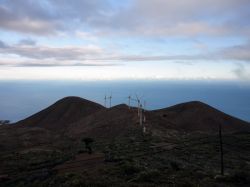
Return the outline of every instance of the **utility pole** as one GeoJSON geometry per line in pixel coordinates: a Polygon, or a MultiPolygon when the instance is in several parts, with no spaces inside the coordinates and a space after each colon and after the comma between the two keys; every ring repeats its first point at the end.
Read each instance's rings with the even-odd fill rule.
{"type": "Polygon", "coordinates": [[[220,147],[220,154],[221,168],[221,174],[223,177],[224,173],[224,164],[223,155],[224,157],[223,151],[223,147],[222,136],[221,123],[219,126],[219,133],[220,147]]]}

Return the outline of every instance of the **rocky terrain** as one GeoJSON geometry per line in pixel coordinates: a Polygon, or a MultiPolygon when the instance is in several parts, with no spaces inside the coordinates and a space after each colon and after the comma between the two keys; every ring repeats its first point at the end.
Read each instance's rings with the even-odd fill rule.
{"type": "Polygon", "coordinates": [[[250,127],[249,123],[228,115],[204,103],[196,101],[189,102],[158,110],[150,111],[144,111],[145,120],[142,125],[146,127],[145,133],[139,121],[138,110],[134,107],[130,108],[124,104],[118,105],[110,108],[106,108],[96,103],[77,97],[67,97],[58,101],[44,110],[14,124],[0,125],[0,186],[125,186],[240,186],[248,186],[250,182],[250,127]],[[221,127],[223,144],[225,174],[220,176],[220,158],[219,127],[221,127]],[[89,154],[84,138],[92,139],[91,147],[93,153],[89,154]]]}

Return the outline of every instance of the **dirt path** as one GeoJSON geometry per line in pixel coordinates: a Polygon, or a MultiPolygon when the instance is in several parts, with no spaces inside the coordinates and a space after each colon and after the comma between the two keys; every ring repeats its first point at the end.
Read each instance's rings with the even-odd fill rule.
{"type": "Polygon", "coordinates": [[[57,171],[59,173],[72,172],[76,172],[84,170],[91,168],[94,168],[103,164],[105,159],[104,154],[100,153],[86,154],[88,153],[81,153],[83,154],[78,154],[75,158],[75,159],[68,161],[60,165],[56,166],[53,170],[57,171]]]}

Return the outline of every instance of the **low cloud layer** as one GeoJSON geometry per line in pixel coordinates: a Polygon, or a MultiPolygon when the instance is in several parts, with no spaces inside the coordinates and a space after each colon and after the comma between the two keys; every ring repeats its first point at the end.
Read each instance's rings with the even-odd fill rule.
{"type": "Polygon", "coordinates": [[[19,55],[20,57],[24,57],[32,59],[47,60],[45,59],[66,60],[83,60],[93,56],[94,55],[100,55],[104,53],[103,49],[97,46],[89,45],[81,47],[73,46],[56,47],[42,46],[37,46],[39,45],[34,46],[34,43],[31,41],[25,41],[21,41],[21,45],[17,45],[7,46],[5,43],[1,42],[1,46],[0,53],[5,54],[10,54],[19,55]]]}
{"type": "Polygon", "coordinates": [[[233,71],[234,75],[235,74],[238,79],[248,81],[250,80],[250,72],[248,71],[247,71],[246,67],[242,64],[237,64],[237,66],[233,71]]]}
{"type": "MultiPolygon", "coordinates": [[[[92,45],[88,45],[80,47],[78,46],[70,46],[54,47],[37,45],[36,42],[30,39],[25,39],[18,42],[20,43],[13,45],[9,45],[1,41],[0,42],[0,54],[11,55],[16,55],[22,58],[26,58],[28,60],[33,62],[31,63],[23,63],[17,62],[16,65],[19,66],[23,65],[24,66],[60,66],[71,65],[75,66],[80,65],[86,65],[90,66],[93,62],[93,66],[98,65],[113,65],[116,63],[108,63],[111,62],[141,62],[148,61],[152,62],[157,61],[178,61],[178,64],[181,60],[185,63],[187,61],[193,62],[198,61],[207,61],[230,60],[237,61],[250,62],[250,44],[249,42],[245,44],[241,45],[224,48],[213,53],[206,53],[191,55],[151,55],[147,54],[143,55],[128,55],[116,54],[115,52],[111,53],[108,51],[98,46],[92,45]],[[54,63],[46,62],[50,60],[54,63]],[[36,61],[40,61],[37,64],[36,61]]],[[[0,65],[7,65],[9,64],[3,61],[0,65]]],[[[12,62],[12,66],[16,63],[12,62]]]]}
{"type": "Polygon", "coordinates": [[[233,47],[228,47],[220,51],[218,55],[219,55],[225,59],[228,60],[234,60],[250,62],[250,52],[249,54],[250,48],[250,41],[249,41],[246,43],[241,45],[231,46],[233,47]]]}

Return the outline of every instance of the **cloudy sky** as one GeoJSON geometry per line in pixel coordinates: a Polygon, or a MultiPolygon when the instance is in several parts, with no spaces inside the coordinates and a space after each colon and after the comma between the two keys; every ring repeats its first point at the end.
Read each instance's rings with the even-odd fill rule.
{"type": "Polygon", "coordinates": [[[40,1],[34,0],[0,0],[0,80],[17,80],[21,79],[36,80],[87,80],[132,79],[153,79],[230,80],[250,81],[250,0],[244,0],[126,0],[121,1],[113,0],[44,0],[40,1]]]}

